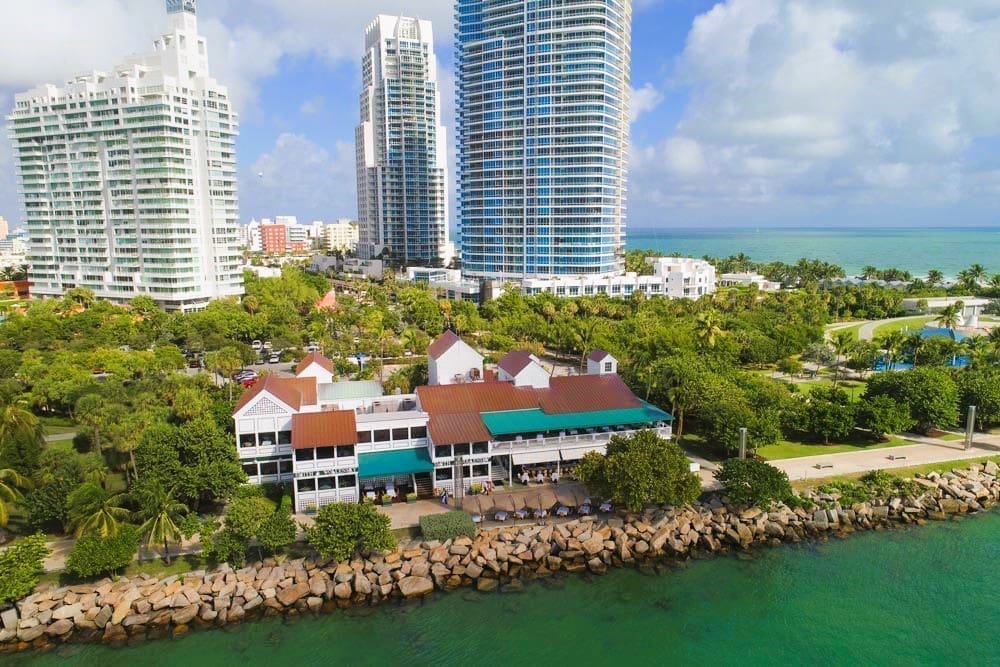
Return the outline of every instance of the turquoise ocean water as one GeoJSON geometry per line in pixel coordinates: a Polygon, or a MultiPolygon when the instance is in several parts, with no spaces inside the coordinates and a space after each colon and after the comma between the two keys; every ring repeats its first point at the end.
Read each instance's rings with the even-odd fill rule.
{"type": "Polygon", "coordinates": [[[918,529],[856,535],[850,539],[765,550],[751,558],[727,557],[687,564],[683,569],[646,577],[635,571],[617,571],[591,581],[578,577],[529,585],[519,594],[460,592],[440,596],[419,606],[378,608],[289,621],[274,619],[116,650],[68,645],[46,655],[5,657],[0,662],[16,665],[103,666],[306,665],[574,665],[1000,665],[1000,513],[995,512],[952,523],[934,524],[918,529]]]}
{"type": "Polygon", "coordinates": [[[975,262],[983,264],[990,273],[1000,273],[1000,227],[991,228],[913,229],[742,229],[718,230],[666,229],[627,229],[627,246],[631,249],[654,249],[669,254],[675,252],[697,257],[707,255],[723,257],[742,252],[757,262],[781,261],[792,263],[803,257],[823,259],[840,265],[851,275],[860,273],[863,266],[871,265],[881,268],[893,267],[908,270],[916,276],[923,276],[930,269],[938,269],[951,278],[975,262]]]}

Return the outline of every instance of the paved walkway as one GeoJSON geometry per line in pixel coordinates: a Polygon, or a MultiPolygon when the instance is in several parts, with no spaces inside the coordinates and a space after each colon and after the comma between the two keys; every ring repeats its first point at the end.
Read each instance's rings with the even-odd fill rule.
{"type": "Polygon", "coordinates": [[[895,322],[900,322],[908,320],[912,320],[916,322],[926,319],[926,316],[910,316],[912,317],[892,318],[869,322],[865,323],[858,331],[858,340],[865,341],[869,341],[873,340],[875,330],[879,327],[883,325],[895,322]]]}

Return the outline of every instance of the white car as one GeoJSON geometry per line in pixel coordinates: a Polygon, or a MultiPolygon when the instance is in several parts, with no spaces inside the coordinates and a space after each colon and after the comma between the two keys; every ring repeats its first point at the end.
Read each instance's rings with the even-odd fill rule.
{"type": "Polygon", "coordinates": [[[262,349],[262,341],[258,340],[253,340],[251,344],[252,349],[253,349],[258,352],[262,349]]]}

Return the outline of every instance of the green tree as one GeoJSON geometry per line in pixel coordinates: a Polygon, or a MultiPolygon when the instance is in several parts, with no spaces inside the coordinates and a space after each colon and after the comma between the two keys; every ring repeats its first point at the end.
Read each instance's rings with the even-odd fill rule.
{"type": "Polygon", "coordinates": [[[267,553],[271,554],[279,552],[294,542],[297,536],[298,528],[290,514],[279,509],[262,522],[256,533],[256,541],[260,549],[267,553]]]}
{"type": "Polygon", "coordinates": [[[840,377],[840,367],[845,355],[849,353],[855,342],[853,334],[847,331],[838,331],[833,334],[832,339],[832,346],[836,356],[834,383],[834,387],[838,386],[840,377]]]}
{"type": "Polygon", "coordinates": [[[115,534],[119,530],[121,523],[130,518],[130,511],[122,506],[128,497],[124,494],[111,494],[99,485],[91,482],[86,482],[72,491],[67,500],[69,524],[73,529],[76,537],[86,534],[96,534],[102,537],[115,534]]]}
{"type": "Polygon", "coordinates": [[[842,440],[847,438],[854,430],[856,411],[854,406],[850,401],[848,395],[843,390],[836,388],[827,389],[820,387],[813,390],[809,399],[807,414],[808,431],[811,436],[827,444],[834,440],[842,440]]]}
{"type": "Polygon", "coordinates": [[[170,563],[169,541],[180,541],[182,534],[177,524],[188,511],[187,506],[176,500],[174,488],[166,488],[157,482],[147,482],[136,492],[138,509],[136,515],[143,521],[138,532],[145,538],[147,550],[150,544],[163,544],[166,563],[170,563]]]}
{"type": "Polygon", "coordinates": [[[9,519],[9,505],[23,498],[20,490],[30,487],[31,483],[29,479],[23,476],[15,470],[11,469],[0,469],[0,526],[7,526],[9,519]]]}
{"type": "Polygon", "coordinates": [[[864,399],[868,400],[881,395],[889,396],[909,408],[911,419],[919,432],[926,433],[936,427],[947,427],[957,424],[958,418],[959,395],[957,385],[949,372],[943,369],[923,366],[903,373],[893,372],[877,373],[869,380],[864,399]]]}
{"type": "Polygon", "coordinates": [[[711,310],[698,314],[695,320],[695,334],[698,341],[703,349],[711,349],[715,347],[719,338],[725,335],[725,331],[723,325],[723,321],[716,312],[711,310]]]}
{"type": "Polygon", "coordinates": [[[877,395],[860,402],[858,410],[858,421],[859,425],[870,430],[877,440],[886,440],[889,434],[897,433],[911,428],[914,424],[907,406],[896,401],[891,395],[877,395]]]}
{"type": "Polygon", "coordinates": [[[981,369],[968,369],[957,373],[957,383],[960,395],[961,414],[966,416],[969,406],[976,405],[976,424],[980,430],[985,430],[1000,423],[1000,370],[994,367],[985,367],[981,369]]]}
{"type": "Polygon", "coordinates": [[[389,516],[380,513],[373,505],[349,503],[331,503],[320,508],[313,526],[306,529],[307,539],[322,557],[333,557],[336,561],[344,561],[363,550],[390,551],[396,547],[396,540],[390,528],[391,522],[389,516]]]}
{"type": "Polygon", "coordinates": [[[101,575],[111,575],[132,563],[135,557],[140,539],[139,531],[135,526],[124,524],[113,534],[103,535],[96,533],[88,533],[79,538],[74,545],[66,561],[66,570],[79,578],[89,578],[101,575]]]}
{"type": "Polygon", "coordinates": [[[701,492],[700,481],[696,474],[690,472],[689,461],[677,444],[663,439],[653,431],[645,430],[630,436],[612,436],[605,456],[590,452],[577,466],[577,473],[588,489],[609,498],[633,511],[639,511],[645,503],[678,505],[694,501],[701,492]]]}
{"type": "Polygon", "coordinates": [[[28,595],[38,583],[43,569],[43,563],[50,553],[43,534],[35,534],[20,539],[0,553],[0,605],[16,601],[28,595]]]}
{"type": "Polygon", "coordinates": [[[40,442],[42,438],[41,424],[35,415],[20,404],[14,397],[4,394],[0,394],[0,443],[19,436],[33,438],[40,442]]]}
{"type": "Polygon", "coordinates": [[[802,372],[804,367],[801,362],[793,358],[788,357],[779,361],[777,365],[777,370],[781,373],[788,375],[790,377],[794,377],[800,375],[802,372]]]}
{"type": "Polygon", "coordinates": [[[784,501],[790,498],[793,494],[787,473],[763,461],[752,459],[731,458],[724,461],[713,474],[722,486],[732,502],[743,505],[757,505],[767,508],[774,502],[784,501]]]}

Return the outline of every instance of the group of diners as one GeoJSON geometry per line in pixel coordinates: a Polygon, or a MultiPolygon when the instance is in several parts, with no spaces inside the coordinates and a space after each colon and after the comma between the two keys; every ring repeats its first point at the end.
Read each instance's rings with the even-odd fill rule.
{"type": "Polygon", "coordinates": [[[552,467],[540,468],[523,468],[516,478],[519,482],[527,486],[534,484],[545,484],[549,483],[556,484],[561,480],[569,479],[571,480],[575,479],[573,466],[566,466],[559,468],[552,467]]]}

